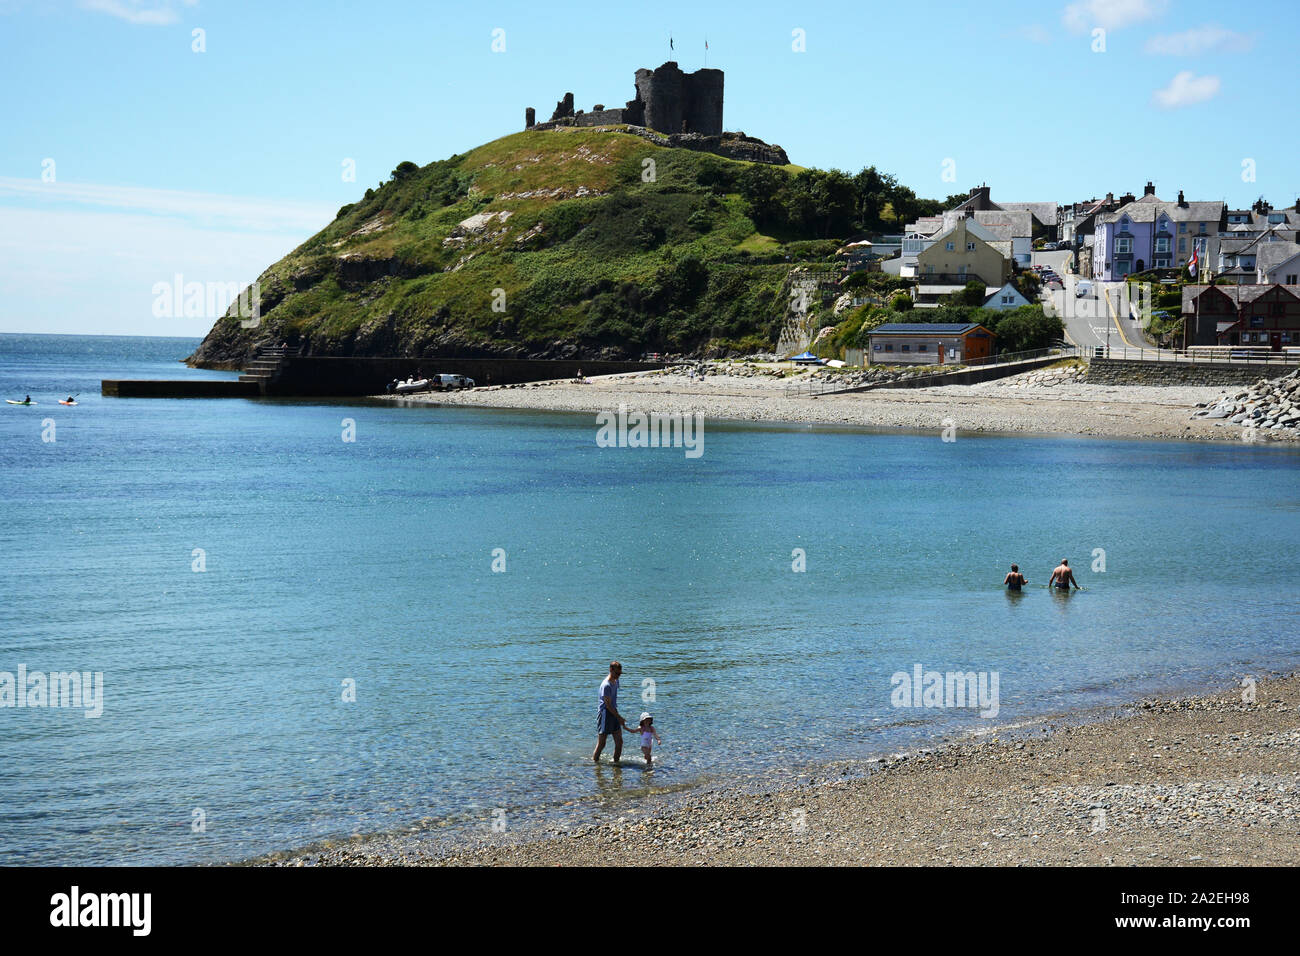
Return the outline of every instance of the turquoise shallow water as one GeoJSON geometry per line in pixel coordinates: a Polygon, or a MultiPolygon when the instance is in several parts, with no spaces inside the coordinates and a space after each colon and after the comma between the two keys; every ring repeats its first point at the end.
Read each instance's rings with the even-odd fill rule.
{"type": "Polygon", "coordinates": [[[100,377],[178,377],[196,341],[0,335],[0,390],[44,404],[0,411],[0,557],[0,671],[103,671],[104,716],[89,720],[73,709],[0,709],[0,863],[130,863],[228,861],[331,837],[582,798],[610,785],[590,767],[598,683],[611,656],[624,661],[623,711],[639,714],[643,679],[653,680],[664,782],[748,775],[822,760],[880,754],[923,734],[988,725],[971,710],[893,708],[890,675],[914,667],[999,673],[999,723],[1297,664],[1296,592],[1271,569],[1295,567],[1300,553],[1300,454],[1284,448],[1046,438],[935,436],[706,422],[705,455],[689,461],[680,449],[599,449],[594,417],[359,404],[101,399],[100,377]],[[997,587],[1012,560],[1039,584],[1065,554],[1088,591],[1066,599],[1035,588],[1013,600],[997,587]],[[792,549],[805,549],[807,571],[792,572],[792,549]],[[74,410],[51,404],[71,391],[82,395],[74,410]],[[57,441],[41,441],[44,418],[54,418],[57,441]],[[505,549],[506,572],[491,571],[495,548],[505,549]],[[1105,549],[1105,573],[1090,570],[1096,548],[1105,549]],[[356,442],[343,442],[344,418],[355,420],[356,442]],[[342,701],[345,680],[356,681],[356,703],[342,701]],[[206,832],[191,829],[195,807],[206,814],[206,832]],[[193,549],[203,549],[206,571],[195,573],[193,549]]]}

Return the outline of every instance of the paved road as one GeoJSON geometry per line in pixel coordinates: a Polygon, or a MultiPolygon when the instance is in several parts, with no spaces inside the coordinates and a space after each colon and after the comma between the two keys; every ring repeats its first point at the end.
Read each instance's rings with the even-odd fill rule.
{"type": "Polygon", "coordinates": [[[1066,261],[1071,257],[1069,252],[1034,252],[1032,262],[1052,267],[1064,279],[1064,288],[1050,288],[1044,300],[1045,309],[1061,317],[1068,342],[1090,349],[1100,346],[1109,348],[1112,354],[1124,348],[1151,349],[1138,324],[1123,307],[1120,296],[1125,284],[1121,282],[1092,282],[1092,293],[1081,296],[1076,295],[1080,276],[1064,271],[1066,261]],[[1105,295],[1108,291],[1114,311],[1108,306],[1105,295]]]}

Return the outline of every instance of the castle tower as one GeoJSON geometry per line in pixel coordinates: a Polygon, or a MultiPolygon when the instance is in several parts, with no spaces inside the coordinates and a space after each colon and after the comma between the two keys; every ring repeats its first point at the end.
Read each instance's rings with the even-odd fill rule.
{"type": "Polygon", "coordinates": [[[690,74],[683,73],[676,62],[668,61],[655,70],[642,69],[635,71],[636,98],[643,103],[644,126],[662,133],[694,132],[709,135],[720,135],[723,130],[723,71],[703,69],[690,74]]]}

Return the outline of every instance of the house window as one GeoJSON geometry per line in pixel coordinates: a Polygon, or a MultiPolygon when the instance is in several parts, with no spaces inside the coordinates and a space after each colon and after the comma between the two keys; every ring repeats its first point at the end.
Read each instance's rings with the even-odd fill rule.
{"type": "Polygon", "coordinates": [[[903,344],[901,348],[902,352],[910,352],[911,348],[909,344],[903,344]]]}
{"type": "Polygon", "coordinates": [[[955,251],[955,243],[952,241],[948,241],[944,244],[947,251],[955,251]]]}
{"type": "Polygon", "coordinates": [[[927,274],[934,274],[934,265],[927,265],[925,268],[927,274]]]}
{"type": "Polygon", "coordinates": [[[1132,240],[1129,238],[1116,238],[1115,251],[1118,254],[1126,254],[1131,253],[1131,246],[1132,240]]]}
{"type": "Polygon", "coordinates": [[[1263,326],[1263,316],[1251,316],[1249,322],[1251,328],[1259,328],[1263,326]]]}
{"type": "Polygon", "coordinates": [[[1178,232],[1181,234],[1187,232],[1186,228],[1187,224],[1184,222],[1180,222],[1179,225],[1178,232]]]}
{"type": "Polygon", "coordinates": [[[974,241],[968,241],[966,244],[967,251],[975,251],[976,245],[974,241]]]}
{"type": "Polygon", "coordinates": [[[1155,252],[1170,252],[1170,237],[1157,237],[1155,241],[1155,252]]]}
{"type": "Polygon", "coordinates": [[[1005,295],[1001,297],[1002,304],[1010,304],[1013,300],[1012,295],[1005,295]]]}
{"type": "Polygon", "coordinates": [[[1178,251],[1185,254],[1187,247],[1185,238],[1180,238],[1178,242],[1178,251]]]}
{"type": "Polygon", "coordinates": [[[928,344],[918,344],[918,352],[928,352],[928,344]]]}
{"type": "Polygon", "coordinates": [[[1298,280],[1300,277],[1296,274],[1288,274],[1285,278],[1285,284],[1290,285],[1294,285],[1298,284],[1298,280]]]}
{"type": "Polygon", "coordinates": [[[885,348],[885,351],[890,352],[894,351],[893,347],[893,343],[889,344],[886,344],[884,348],[885,348]]]}
{"type": "Polygon", "coordinates": [[[958,266],[958,275],[965,275],[967,270],[967,266],[963,264],[958,266]]]}

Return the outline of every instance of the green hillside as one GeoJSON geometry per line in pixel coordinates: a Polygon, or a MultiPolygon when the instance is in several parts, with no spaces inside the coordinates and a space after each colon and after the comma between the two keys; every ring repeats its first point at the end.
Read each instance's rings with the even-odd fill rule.
{"type": "Polygon", "coordinates": [[[741,162],[687,149],[661,147],[618,129],[563,128],[515,133],[463,154],[422,167],[404,161],[385,183],[339,211],[335,220],[260,276],[261,325],[247,330],[232,316],[219,320],[191,361],[202,366],[239,367],[261,343],[284,340],[322,355],[506,355],[537,357],[635,357],[647,351],[702,353],[770,349],[789,305],[782,286],[791,268],[803,262],[827,261],[841,239],[865,227],[882,226],[881,213],[904,219],[933,206],[872,169],[856,175],[741,162]]]}

